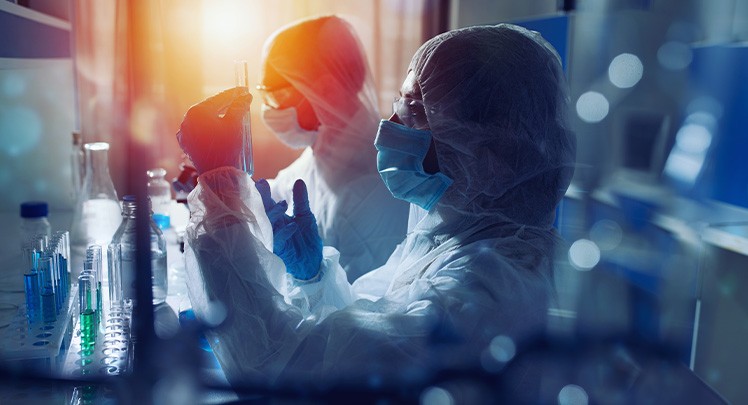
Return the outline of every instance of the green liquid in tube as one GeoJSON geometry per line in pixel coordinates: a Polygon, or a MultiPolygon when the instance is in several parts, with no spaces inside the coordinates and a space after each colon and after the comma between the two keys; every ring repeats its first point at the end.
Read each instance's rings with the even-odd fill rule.
{"type": "Polygon", "coordinates": [[[96,312],[92,310],[88,309],[80,314],[81,345],[82,354],[88,354],[92,353],[96,338],[96,312]],[[86,352],[90,351],[90,353],[86,352]]]}

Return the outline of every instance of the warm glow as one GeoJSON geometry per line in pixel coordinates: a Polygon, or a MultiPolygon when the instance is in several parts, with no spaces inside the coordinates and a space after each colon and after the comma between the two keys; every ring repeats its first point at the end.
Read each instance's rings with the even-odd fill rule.
{"type": "Polygon", "coordinates": [[[214,45],[230,43],[237,40],[245,29],[242,24],[246,18],[242,18],[248,14],[246,8],[236,1],[224,0],[204,3],[202,11],[202,19],[203,37],[205,42],[214,45]]]}

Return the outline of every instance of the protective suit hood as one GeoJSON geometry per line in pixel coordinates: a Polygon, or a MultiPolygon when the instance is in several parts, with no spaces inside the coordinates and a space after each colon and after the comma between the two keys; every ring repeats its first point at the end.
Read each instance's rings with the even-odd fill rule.
{"type": "Polygon", "coordinates": [[[421,46],[412,59],[409,69],[414,71],[421,90],[430,128],[432,132],[440,170],[455,181],[438,204],[464,214],[483,216],[500,216],[521,224],[548,227],[552,224],[556,206],[566,191],[574,171],[576,143],[575,136],[568,128],[566,107],[568,102],[566,83],[558,55],[539,34],[514,25],[502,24],[489,27],[470,27],[448,32],[433,38],[421,46]]]}
{"type": "Polygon", "coordinates": [[[304,96],[310,103],[321,124],[318,137],[313,147],[316,160],[328,182],[332,183],[343,182],[353,173],[376,173],[376,154],[372,143],[379,119],[376,92],[363,48],[349,23],[337,16],[323,16],[304,20],[279,28],[266,42],[263,49],[263,77],[268,74],[279,74],[304,96]],[[341,172],[349,173],[342,179],[338,178],[341,172]],[[368,149],[373,152],[364,154],[359,151],[368,149]]]}

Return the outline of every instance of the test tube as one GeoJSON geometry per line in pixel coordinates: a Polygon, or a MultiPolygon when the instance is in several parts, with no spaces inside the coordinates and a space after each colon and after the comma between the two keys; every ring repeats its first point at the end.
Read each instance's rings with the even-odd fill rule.
{"type": "Polygon", "coordinates": [[[121,269],[121,245],[117,244],[110,244],[107,249],[108,263],[108,287],[109,293],[110,309],[118,308],[121,309],[123,302],[122,280],[121,269]]]}
{"type": "Polygon", "coordinates": [[[40,311],[41,297],[39,287],[38,272],[30,270],[24,274],[24,284],[27,313],[27,317],[30,324],[36,322],[40,319],[40,311]]]}
{"type": "Polygon", "coordinates": [[[69,271],[69,259],[68,232],[56,232],[55,236],[58,242],[57,248],[58,258],[60,265],[59,271],[64,299],[64,302],[67,302],[70,288],[69,271]]]}
{"type": "Polygon", "coordinates": [[[40,285],[41,291],[40,291],[42,311],[42,318],[45,323],[55,322],[57,315],[56,302],[52,276],[52,259],[47,255],[43,255],[39,260],[39,267],[40,285]]]}
{"type": "Polygon", "coordinates": [[[95,309],[96,297],[96,291],[94,287],[95,283],[93,275],[87,273],[83,273],[78,277],[79,295],[79,311],[80,317],[81,347],[83,354],[91,354],[95,343],[97,326],[96,323],[96,313],[95,309]]]}
{"type": "Polygon", "coordinates": [[[102,262],[102,247],[99,245],[92,245],[87,249],[91,252],[91,256],[93,263],[93,269],[95,274],[96,282],[95,287],[97,291],[97,296],[96,309],[100,320],[102,312],[102,281],[103,277],[102,262]]]}
{"type": "MultiPolygon", "coordinates": [[[[252,147],[251,126],[250,115],[249,111],[243,116],[242,129],[242,152],[240,156],[242,169],[251,176],[254,168],[253,163],[252,147]]],[[[249,88],[248,69],[248,62],[245,60],[234,61],[235,75],[235,86],[249,88]]]]}

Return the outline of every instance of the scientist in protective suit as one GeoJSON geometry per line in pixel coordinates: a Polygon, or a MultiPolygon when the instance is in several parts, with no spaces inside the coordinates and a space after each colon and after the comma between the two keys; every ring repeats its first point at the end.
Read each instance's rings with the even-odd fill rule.
{"type": "Polygon", "coordinates": [[[463,28],[444,33],[423,44],[413,57],[390,120],[381,120],[374,145],[378,151],[376,165],[384,183],[393,195],[410,203],[407,235],[384,264],[349,284],[334,248],[322,245],[303,181],[293,183],[294,214],[289,216],[267,189],[259,192],[251,178],[233,166],[232,159],[216,160],[213,151],[195,148],[201,138],[218,134],[228,142],[238,142],[236,118],[248,109],[251,98],[243,89],[230,90],[189,109],[184,122],[189,122],[196,109],[216,115],[228,107],[227,116],[206,122],[200,129],[182,127],[181,146],[194,161],[206,162],[199,186],[189,196],[191,220],[188,230],[188,276],[200,282],[190,283],[192,303],[198,316],[215,324],[213,350],[232,384],[252,377],[270,381],[291,377],[318,381],[345,376],[372,376],[379,381],[402,381],[438,370],[476,366],[492,340],[498,336],[519,343],[543,331],[549,302],[553,299],[552,264],[559,237],[552,227],[555,211],[572,178],[575,156],[575,138],[567,123],[567,89],[558,54],[539,34],[512,24],[463,28]]]}
{"type": "MultiPolygon", "coordinates": [[[[291,189],[296,179],[302,179],[307,186],[310,207],[316,218],[320,236],[325,244],[336,248],[340,255],[339,261],[351,283],[364,273],[382,265],[405,235],[408,215],[408,203],[392,197],[379,177],[376,168],[376,150],[373,145],[381,115],[377,106],[376,91],[362,46],[353,28],[348,22],[337,16],[323,16],[297,21],[279,29],[266,40],[263,50],[259,90],[262,102],[261,111],[263,121],[283,143],[292,148],[304,150],[299,158],[286,168],[280,171],[275,179],[257,181],[257,187],[269,192],[284,205],[292,203],[291,189]]],[[[182,125],[187,131],[204,117],[192,113],[182,125]]]]}

